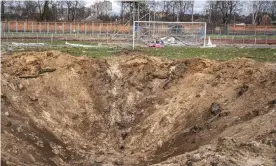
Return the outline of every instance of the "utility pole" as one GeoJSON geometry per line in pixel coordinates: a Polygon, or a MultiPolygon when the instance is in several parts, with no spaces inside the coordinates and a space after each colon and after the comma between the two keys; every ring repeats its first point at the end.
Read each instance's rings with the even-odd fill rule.
{"type": "Polygon", "coordinates": [[[194,17],[193,19],[194,13],[194,1],[192,1],[192,22],[194,22],[194,17]]]}
{"type": "Polygon", "coordinates": [[[136,2],[133,2],[132,6],[133,4],[132,14],[133,12],[133,23],[135,21],[135,17],[136,9],[135,11],[136,7],[136,2]]]}
{"type": "Polygon", "coordinates": [[[140,3],[138,1],[138,22],[140,18],[140,3]]]}
{"type": "Polygon", "coordinates": [[[156,5],[154,0],[154,9],[153,7],[154,13],[154,29],[153,27],[154,31],[153,29],[153,35],[155,35],[155,20],[156,22],[155,14],[156,16],[155,5],[156,5]]]}
{"type": "Polygon", "coordinates": [[[177,22],[179,22],[179,14],[181,10],[181,4],[180,6],[181,3],[182,2],[178,3],[177,4],[176,8],[177,6],[177,22]]]}
{"type": "Polygon", "coordinates": [[[209,4],[209,10],[208,8],[209,14],[208,18],[209,16],[208,21],[210,25],[211,22],[211,16],[212,12],[211,8],[211,4],[209,4]]]}

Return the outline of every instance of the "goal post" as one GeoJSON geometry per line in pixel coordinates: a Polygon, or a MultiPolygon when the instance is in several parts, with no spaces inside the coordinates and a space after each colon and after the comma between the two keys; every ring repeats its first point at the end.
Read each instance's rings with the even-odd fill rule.
{"type": "Polygon", "coordinates": [[[206,22],[172,22],[152,21],[133,21],[133,50],[135,46],[147,46],[151,43],[157,43],[161,42],[164,46],[201,46],[205,47],[206,43],[206,22]]]}

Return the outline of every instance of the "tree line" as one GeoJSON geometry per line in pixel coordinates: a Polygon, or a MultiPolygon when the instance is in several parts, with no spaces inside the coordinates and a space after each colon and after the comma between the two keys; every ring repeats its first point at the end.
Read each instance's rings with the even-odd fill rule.
{"type": "MultiPolygon", "coordinates": [[[[1,19],[3,20],[7,19],[12,20],[16,19],[19,20],[55,21],[81,21],[92,15],[92,13],[98,13],[95,19],[106,21],[131,20],[136,19],[134,20],[169,21],[202,21],[207,22],[210,24],[218,24],[241,23],[245,22],[257,25],[261,24],[264,19],[269,19],[268,24],[276,20],[276,1],[211,1],[209,0],[205,3],[203,11],[199,13],[194,13],[194,0],[186,1],[182,0],[172,1],[137,1],[129,6],[130,10],[122,11],[112,15],[110,11],[101,11],[106,9],[92,9],[97,11],[92,12],[90,7],[86,7],[84,1],[80,0],[65,0],[61,1],[47,0],[38,0],[36,1],[1,1],[1,19]]],[[[117,3],[123,3],[118,1],[117,3]]]]}
{"type": "Polygon", "coordinates": [[[89,8],[87,8],[83,5],[85,5],[84,1],[72,0],[54,1],[42,0],[39,0],[35,1],[1,1],[1,18],[2,20],[9,19],[28,20],[47,21],[52,21],[65,20],[70,21],[81,20],[89,16],[90,12],[89,13],[89,8]]]}
{"type": "Polygon", "coordinates": [[[241,19],[242,15],[239,13],[247,13],[247,18],[249,18],[250,22],[255,25],[259,25],[263,19],[266,19],[262,16],[268,16],[272,21],[276,21],[276,2],[274,1],[207,1],[205,9],[206,11],[206,15],[208,15],[208,23],[214,22],[218,22],[224,24],[232,23],[237,21],[238,19],[240,23],[245,21],[241,19]]]}

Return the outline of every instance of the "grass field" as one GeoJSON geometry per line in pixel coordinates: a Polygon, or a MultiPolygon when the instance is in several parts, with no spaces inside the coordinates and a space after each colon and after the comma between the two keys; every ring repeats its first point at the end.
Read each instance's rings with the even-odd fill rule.
{"type": "MultiPolygon", "coordinates": [[[[166,57],[171,59],[178,58],[176,59],[183,58],[191,58],[195,57],[202,58],[206,58],[220,60],[225,60],[240,57],[252,58],[258,61],[267,61],[276,62],[276,48],[218,48],[203,48],[181,47],[167,47],[162,49],[152,48],[138,48],[133,51],[140,53],[144,55],[157,56],[166,57]]],[[[115,54],[118,54],[122,52],[131,52],[131,49],[113,48],[107,48],[109,47],[103,48],[102,47],[96,48],[81,48],[61,47],[57,47],[56,50],[60,50],[62,52],[71,54],[77,56],[82,56],[82,55],[94,57],[94,58],[99,57],[111,56],[115,54]]]]}
{"type": "Polygon", "coordinates": [[[235,47],[227,48],[228,47],[222,48],[195,48],[183,47],[179,48],[175,47],[168,47],[164,49],[153,49],[149,48],[143,49],[143,53],[144,51],[150,55],[157,56],[164,56],[170,58],[190,58],[194,57],[207,58],[219,60],[225,60],[234,58],[239,57],[243,57],[252,58],[259,61],[276,61],[276,49],[272,48],[233,48],[235,47]]]}
{"type": "Polygon", "coordinates": [[[137,53],[145,55],[166,57],[171,59],[178,58],[176,59],[187,58],[191,58],[195,57],[200,58],[206,58],[220,60],[225,60],[234,58],[238,57],[242,57],[251,58],[258,61],[267,61],[276,62],[276,48],[251,48],[229,47],[206,48],[184,47],[170,47],[168,46],[164,48],[160,48],[138,47],[133,50],[130,48],[125,48],[113,46],[104,46],[98,47],[96,43],[87,42],[83,41],[82,42],[78,41],[70,41],[70,43],[79,44],[89,45],[93,45],[96,47],[91,48],[73,47],[69,47],[65,45],[65,41],[54,41],[51,45],[49,42],[47,47],[37,48],[24,48],[17,51],[27,51],[36,50],[40,51],[51,50],[57,50],[62,52],[71,54],[75,56],[87,56],[91,57],[98,58],[115,55],[117,55],[123,52],[130,52],[134,51],[137,53]]]}

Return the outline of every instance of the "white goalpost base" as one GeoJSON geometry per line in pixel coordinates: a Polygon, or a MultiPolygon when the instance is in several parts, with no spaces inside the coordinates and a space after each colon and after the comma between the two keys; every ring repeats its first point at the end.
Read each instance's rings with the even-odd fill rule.
{"type": "Polygon", "coordinates": [[[160,43],[166,46],[168,45],[173,46],[193,46],[206,47],[206,22],[173,22],[151,21],[133,21],[133,50],[137,46],[148,46],[152,43],[160,43]]]}

